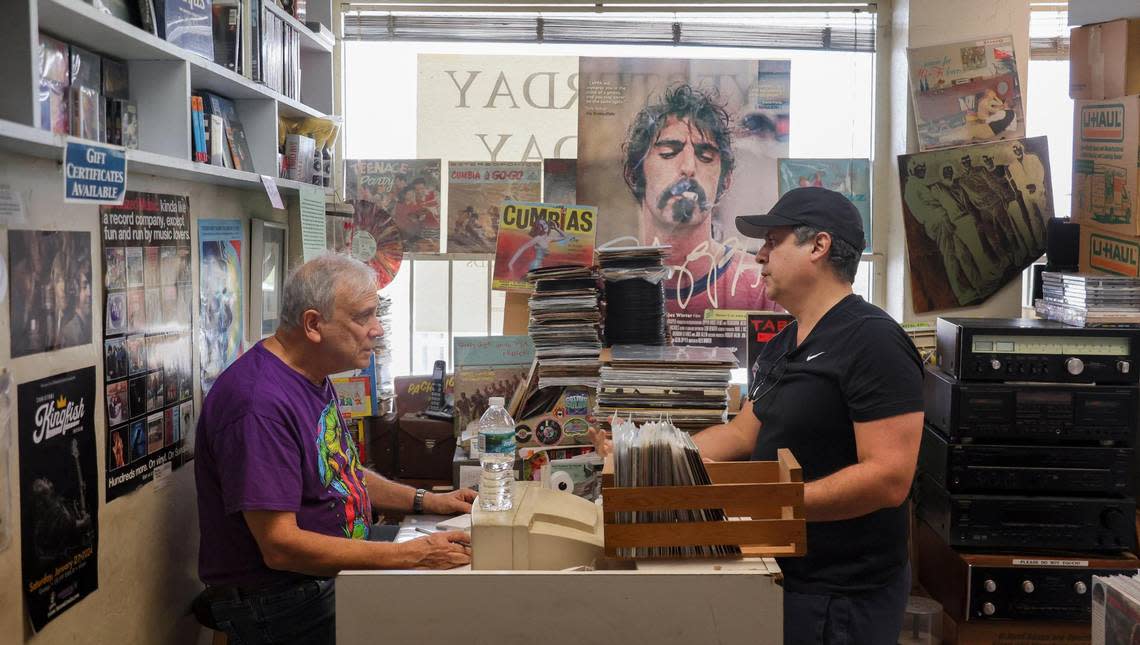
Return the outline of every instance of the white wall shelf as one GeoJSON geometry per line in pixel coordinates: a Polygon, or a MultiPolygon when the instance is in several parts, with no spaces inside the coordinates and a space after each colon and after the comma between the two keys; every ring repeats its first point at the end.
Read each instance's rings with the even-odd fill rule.
{"type": "MultiPolygon", "coordinates": [[[[202,183],[261,191],[263,188],[258,174],[226,168],[140,150],[127,150],[128,177],[138,173],[202,183]]],[[[62,136],[21,124],[0,120],[0,149],[11,151],[36,157],[61,161],[66,138],[62,136]]],[[[308,185],[297,181],[276,178],[279,189],[295,192],[308,185]]],[[[321,189],[327,194],[331,194],[331,189],[321,189]]]]}

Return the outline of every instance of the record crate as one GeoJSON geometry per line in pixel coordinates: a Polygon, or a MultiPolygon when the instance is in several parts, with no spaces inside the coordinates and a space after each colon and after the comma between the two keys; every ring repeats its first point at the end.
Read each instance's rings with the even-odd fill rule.
{"type": "Polygon", "coordinates": [[[633,547],[668,547],[714,545],[740,545],[742,557],[803,556],[806,552],[806,524],[803,505],[804,489],[801,467],[789,449],[779,449],[777,461],[713,462],[704,463],[713,484],[689,486],[615,487],[612,456],[606,458],[603,473],[602,501],[604,518],[604,546],[607,557],[618,558],[618,549],[633,547]],[[723,509],[727,520],[705,522],[615,523],[618,512],[690,510],[695,509],[723,509]]]}

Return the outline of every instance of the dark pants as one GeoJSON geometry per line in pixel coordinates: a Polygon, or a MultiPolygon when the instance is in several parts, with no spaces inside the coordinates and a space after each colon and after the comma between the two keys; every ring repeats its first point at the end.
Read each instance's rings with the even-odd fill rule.
{"type": "Polygon", "coordinates": [[[231,645],[335,645],[335,600],[333,579],[308,579],[253,590],[230,587],[208,587],[194,600],[194,612],[199,621],[206,626],[227,633],[231,645]]]}
{"type": "Polygon", "coordinates": [[[820,595],[784,591],[784,645],[894,645],[898,642],[911,585],[911,574],[909,563],[892,581],[882,588],[842,595],[820,595]]]}

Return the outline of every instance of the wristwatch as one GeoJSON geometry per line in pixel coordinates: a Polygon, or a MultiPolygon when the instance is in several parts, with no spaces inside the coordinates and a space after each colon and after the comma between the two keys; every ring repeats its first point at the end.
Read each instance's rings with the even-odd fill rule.
{"type": "Polygon", "coordinates": [[[427,491],[422,488],[418,488],[415,492],[412,508],[414,514],[422,514],[424,510],[423,505],[424,497],[427,491]]]}

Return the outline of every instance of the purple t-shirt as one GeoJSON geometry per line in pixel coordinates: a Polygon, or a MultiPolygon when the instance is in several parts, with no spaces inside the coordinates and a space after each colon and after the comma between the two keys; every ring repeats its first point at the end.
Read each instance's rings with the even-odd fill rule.
{"type": "Polygon", "coordinates": [[[204,583],[244,585],[267,583],[291,574],[268,569],[241,512],[249,510],[294,511],[300,529],[343,538],[367,539],[370,522],[370,505],[356,445],[341,420],[330,381],[318,387],[258,343],[219,376],[206,398],[197,426],[195,469],[200,531],[199,574],[204,583]]]}

